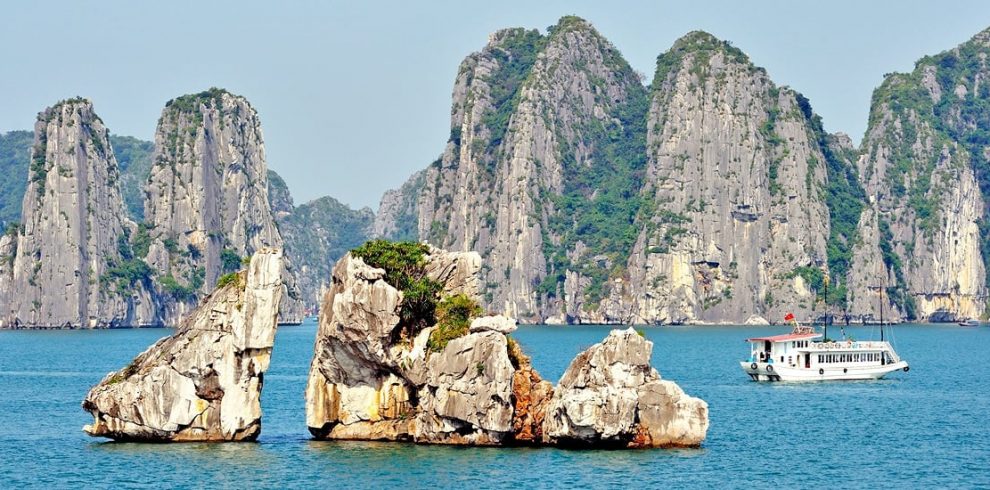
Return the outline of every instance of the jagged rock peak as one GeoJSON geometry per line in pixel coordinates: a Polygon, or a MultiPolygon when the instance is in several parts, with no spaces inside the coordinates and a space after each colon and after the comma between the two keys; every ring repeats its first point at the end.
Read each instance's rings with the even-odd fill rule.
{"type": "Polygon", "coordinates": [[[535,30],[514,29],[498,32],[487,47],[465,59],[454,85],[450,141],[440,159],[428,168],[417,206],[419,217],[417,237],[438,246],[456,250],[476,250],[491,259],[483,275],[485,305],[517,317],[537,320],[549,315],[561,317],[581,311],[581,301],[565,301],[563,297],[585,289],[600,289],[608,273],[565,281],[566,269],[587,270],[600,260],[622,263],[629,247],[596,237],[585,237],[573,230],[591,229],[576,222],[594,206],[617,209],[605,215],[603,229],[621,228],[635,213],[635,201],[620,197],[640,185],[645,128],[646,90],[639,78],[615,48],[583,20],[566,16],[543,37],[535,30]],[[588,183],[605,181],[600,189],[588,183]]]}
{"type": "Polygon", "coordinates": [[[673,71],[683,62],[685,57],[699,58],[699,62],[704,63],[715,53],[721,53],[727,60],[748,66],[756,70],[765,71],[761,68],[754,66],[747,55],[740,49],[733,46],[731,42],[722,40],[707,32],[698,30],[690,32],[676,40],[670,49],[658,56],[656,69],[653,82],[654,86],[664,83],[673,71]]]}
{"type": "MultiPolygon", "coordinates": [[[[195,299],[210,291],[220,276],[239,267],[239,259],[266,247],[282,248],[283,241],[275,222],[268,197],[269,183],[260,118],[248,101],[223,89],[213,88],[202,92],[171,99],[163,110],[156,133],[152,173],[146,186],[145,218],[153,240],[147,262],[160,273],[163,292],[169,299],[169,318],[176,318],[195,303],[195,299]]],[[[291,296],[283,303],[283,322],[302,315],[293,273],[287,269],[285,282],[291,296]]]]}
{"type": "Polygon", "coordinates": [[[247,270],[229,274],[205,300],[185,318],[174,335],[161,339],[138,356],[125,368],[109,374],[89,391],[81,406],[95,417],[92,423],[82,429],[89,435],[120,440],[169,441],[245,441],[256,439],[261,429],[261,394],[264,374],[269,365],[282,293],[282,252],[275,249],[261,249],[252,257],[247,270]]]}
{"type": "Polygon", "coordinates": [[[0,302],[4,327],[53,327],[86,328],[155,323],[155,307],[147,289],[149,272],[133,260],[130,237],[135,231],[134,224],[127,220],[118,184],[119,172],[106,129],[89,100],[77,97],[61,101],[38,114],[30,157],[28,185],[23,198],[21,225],[0,239],[0,248],[8,259],[0,267],[0,302]]]}
{"type": "Polygon", "coordinates": [[[628,280],[610,302],[617,312],[632,311],[622,316],[636,323],[740,322],[754,316],[770,319],[782,318],[785,308],[803,317],[813,309],[815,298],[806,278],[825,259],[830,217],[821,192],[827,185],[826,157],[822,142],[825,136],[807,100],[792,90],[775,86],[763,69],[754,66],[742,51],[704,32],[694,32],[677,41],[672,49],[658,58],[648,119],[646,177],[641,196],[646,202],[640,217],[641,232],[628,262],[628,280]]]}

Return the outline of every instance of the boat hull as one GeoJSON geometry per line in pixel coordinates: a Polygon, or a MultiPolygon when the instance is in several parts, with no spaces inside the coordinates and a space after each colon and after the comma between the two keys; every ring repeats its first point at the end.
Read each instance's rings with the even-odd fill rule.
{"type": "Polygon", "coordinates": [[[740,365],[743,370],[753,381],[764,382],[800,382],[833,381],[873,380],[880,379],[894,371],[907,371],[909,367],[908,363],[903,361],[882,365],[848,366],[831,366],[827,368],[808,368],[792,367],[780,364],[772,364],[764,362],[755,362],[741,361],[740,365]]]}

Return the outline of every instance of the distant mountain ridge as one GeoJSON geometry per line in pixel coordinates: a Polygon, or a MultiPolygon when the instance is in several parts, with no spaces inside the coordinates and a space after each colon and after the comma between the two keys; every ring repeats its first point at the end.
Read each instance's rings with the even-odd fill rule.
{"type": "Polygon", "coordinates": [[[378,211],[352,209],[327,196],[296,206],[283,180],[267,168],[259,116],[245,99],[218,88],[172,99],[163,111],[154,143],[109,134],[87,100],[70,98],[41,113],[34,133],[19,131],[0,134],[0,218],[7,229],[0,245],[0,305],[6,324],[90,326],[164,323],[178,317],[246,254],[266,245],[286,248],[287,319],[319,305],[334,260],[370,237],[424,241],[451,251],[477,250],[484,258],[481,289],[486,306],[534,323],[731,323],[779,321],[787,311],[804,318],[822,314],[823,303],[854,321],[877,319],[882,303],[886,319],[946,321],[987,315],[990,255],[990,28],[952,50],[920,59],[912,72],[888,74],[874,93],[867,131],[858,149],[844,133],[828,134],[808,99],[792,88],[779,86],[740,49],[703,31],[688,32],[658,57],[652,82],[646,86],[618,50],[586,20],[567,15],[545,32],[520,28],[497,30],[481,50],[464,58],[453,84],[450,135],[438,159],[383,196],[378,211]],[[64,283],[75,289],[71,301],[47,304],[48,290],[64,283]],[[52,227],[55,217],[68,225],[52,227]]]}
{"type": "Polygon", "coordinates": [[[779,321],[785,311],[805,317],[821,314],[824,300],[854,320],[877,318],[882,300],[889,318],[941,321],[986,315],[990,232],[986,196],[990,189],[990,88],[987,84],[988,30],[949,52],[922,59],[912,74],[891,74],[874,95],[868,132],[858,150],[844,134],[827,134],[808,100],[793,89],[777,86],[737,48],[704,32],[689,32],[658,58],[652,85],[641,89],[619,53],[585,20],[567,16],[545,33],[511,28],[492,34],[486,47],[464,59],[454,84],[450,138],[440,158],[398,190],[387,193],[380,209],[401,210],[377,215],[375,232],[395,237],[399,222],[418,215],[417,238],[451,250],[478,250],[493,267],[484,271],[486,305],[536,323],[729,323],[779,321]]]}
{"type": "MultiPolygon", "coordinates": [[[[288,187],[274,171],[266,170],[268,181],[268,202],[276,225],[282,236],[287,256],[293,262],[300,295],[306,308],[312,310],[319,306],[321,292],[328,282],[333,263],[347,251],[361,244],[371,236],[374,213],[369,209],[354,210],[329,197],[320,198],[295,207],[288,187]]],[[[113,149],[119,174],[119,188],[133,229],[127,235],[150,239],[151,224],[144,221],[144,186],[151,176],[154,143],[127,136],[109,135],[109,147],[113,149]]],[[[0,179],[0,194],[9,198],[10,203],[0,206],[0,213],[4,226],[20,224],[22,201],[28,182],[28,171],[34,134],[29,131],[12,131],[0,135],[0,166],[4,171],[4,179],[0,179]]],[[[130,321],[139,324],[169,323],[175,318],[160,318],[149,312],[142,318],[121,318],[114,321],[121,323],[130,321]]],[[[176,280],[174,285],[168,282],[174,290],[190,286],[176,280]]],[[[160,291],[159,302],[167,303],[169,293],[160,291]]],[[[152,279],[152,267],[148,272],[149,290],[152,279]]],[[[205,268],[202,287],[206,287],[205,268]]],[[[146,253],[142,246],[136,248],[142,253],[146,253]]],[[[240,265],[231,263],[228,267],[233,268],[240,265]]],[[[152,308],[164,308],[160,303],[152,308]]],[[[301,316],[301,311],[291,314],[301,316]]],[[[177,242],[173,248],[180,248],[177,242]]],[[[161,277],[168,277],[167,271],[161,277]]]]}

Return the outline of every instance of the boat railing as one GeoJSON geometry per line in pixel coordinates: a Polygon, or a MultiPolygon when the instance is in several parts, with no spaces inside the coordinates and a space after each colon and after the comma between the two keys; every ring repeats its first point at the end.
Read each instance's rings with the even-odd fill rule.
{"type": "Polygon", "coordinates": [[[826,350],[852,350],[875,349],[893,351],[890,347],[889,342],[883,341],[856,341],[844,340],[846,341],[824,342],[814,342],[810,344],[810,348],[826,350]]]}

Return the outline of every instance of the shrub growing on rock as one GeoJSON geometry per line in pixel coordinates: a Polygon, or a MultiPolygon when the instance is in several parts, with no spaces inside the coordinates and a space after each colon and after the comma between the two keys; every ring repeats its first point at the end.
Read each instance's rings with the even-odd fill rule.
{"type": "Polygon", "coordinates": [[[409,333],[434,323],[436,305],[443,285],[427,277],[425,270],[425,256],[429,250],[428,245],[411,242],[393,242],[385,240],[372,240],[351,251],[353,255],[359,257],[370,266],[385,270],[385,281],[403,293],[403,297],[400,313],[401,322],[409,333]]]}
{"type": "Polygon", "coordinates": [[[442,351],[450,340],[467,335],[472,319],[482,314],[483,310],[473,299],[464,294],[456,294],[443,299],[436,307],[436,328],[431,332],[428,344],[429,351],[438,352],[442,351]]]}

